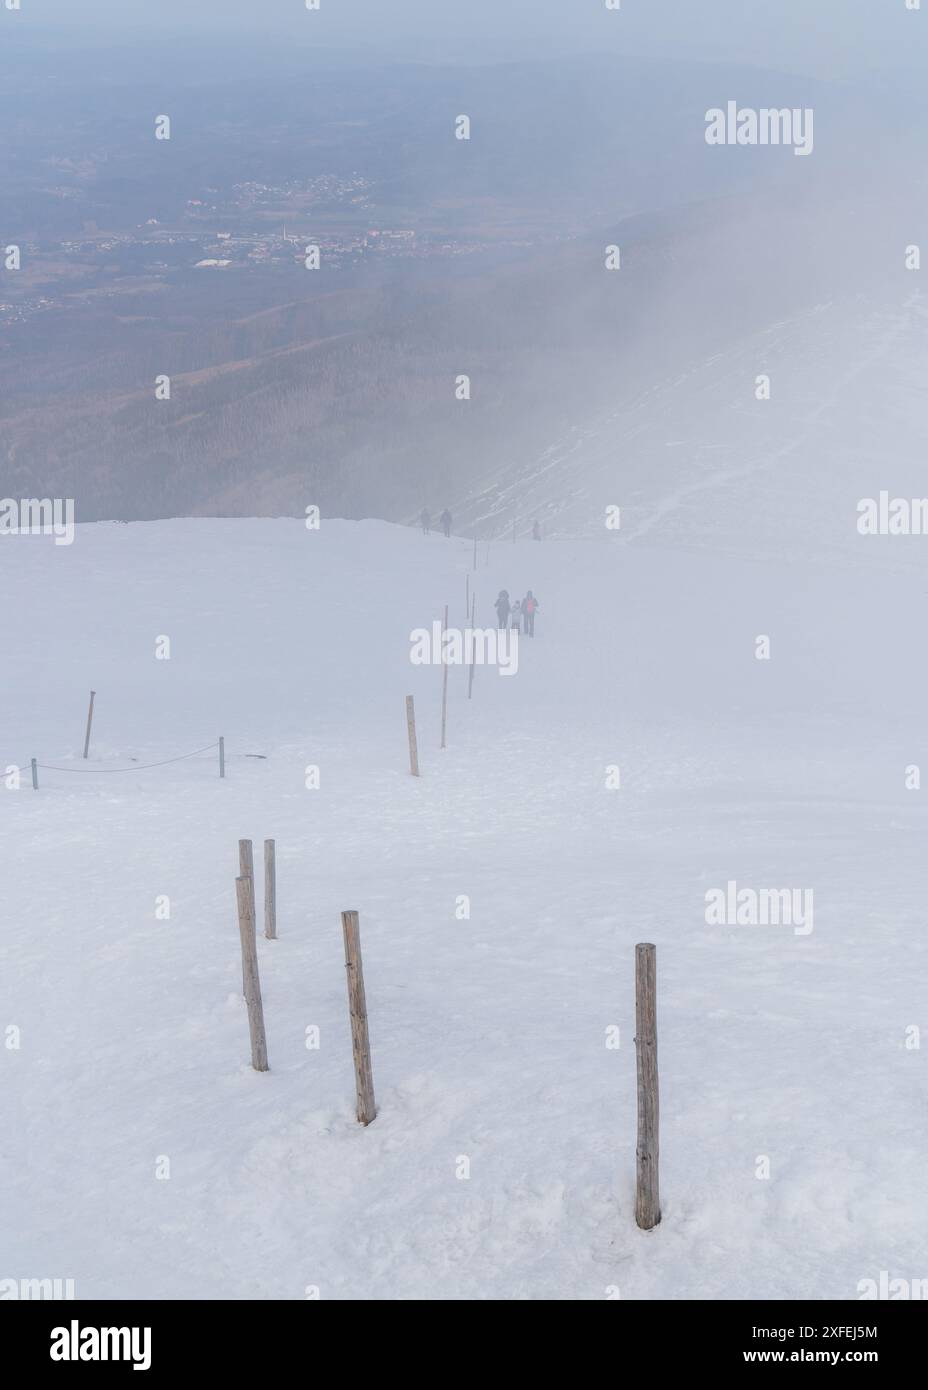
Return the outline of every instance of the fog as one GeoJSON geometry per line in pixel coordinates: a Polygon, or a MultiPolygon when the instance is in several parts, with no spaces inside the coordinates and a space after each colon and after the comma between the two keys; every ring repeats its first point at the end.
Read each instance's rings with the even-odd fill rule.
{"type": "MultiPolygon", "coordinates": [[[[813,356],[838,350],[823,304],[860,334],[879,304],[892,314],[919,282],[902,261],[924,222],[926,99],[917,65],[926,27],[922,12],[862,3],[624,3],[620,10],[551,3],[327,3],[312,12],[290,3],[30,4],[2,16],[6,66],[1,106],[5,244],[22,245],[20,269],[3,271],[0,323],[7,491],[73,496],[83,518],[301,513],[308,495],[337,515],[409,520],[422,506],[451,504],[466,524],[501,531],[527,511],[543,511],[553,529],[598,525],[589,490],[615,484],[603,462],[634,421],[635,447],[621,446],[627,474],[641,477],[642,510],[677,488],[677,455],[656,442],[668,413],[705,442],[682,464],[690,483],[716,451],[743,447],[738,399],[716,398],[703,379],[721,357],[750,378],[764,336],[786,317],[813,356]],[[741,109],[808,116],[807,142],[709,143],[707,113],[741,109]],[[605,270],[608,246],[620,248],[621,269],[605,270]],[[154,131],[162,114],[172,125],[166,140],[154,131]],[[462,112],[474,128],[457,139],[462,112]]],[[[775,432],[755,445],[775,457],[784,440],[775,432]]]]}
{"type": "Polygon", "coordinates": [[[214,1360],[248,1351],[214,1300],[245,1300],[258,1332],[265,1300],[608,1300],[642,1345],[666,1327],[665,1300],[699,1299],[699,1355],[740,1357],[769,1320],[785,1332],[792,1299],[923,1298],[928,1117],[918,1038],[926,997],[925,608],[928,589],[925,29],[928,14],[896,0],[626,0],[614,11],[595,0],[321,0],[149,0],[0,0],[0,612],[0,966],[3,1301],[66,1283],[80,1300],[152,1298],[159,1370],[182,1340],[160,1335],[181,1300],[212,1301],[192,1331],[214,1360]],[[476,625],[487,660],[459,660],[476,625]]]}
{"type": "Polygon", "coordinates": [[[24,0],[19,22],[68,35],[68,42],[117,42],[134,34],[177,37],[194,33],[215,38],[241,34],[272,41],[349,46],[419,61],[499,61],[587,52],[662,52],[695,59],[732,61],[828,76],[866,73],[895,66],[918,67],[927,56],[924,15],[907,11],[904,0],[875,5],[871,0],[779,0],[772,4],[725,0],[623,0],[619,10],[607,10],[604,0],[467,0],[351,0],[321,0],[319,11],[308,13],[300,0],[158,0],[24,0]]]}

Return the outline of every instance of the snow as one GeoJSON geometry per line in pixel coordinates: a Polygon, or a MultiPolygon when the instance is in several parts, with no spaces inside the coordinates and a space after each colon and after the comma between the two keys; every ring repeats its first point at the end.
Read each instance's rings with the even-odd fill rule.
{"type": "Polygon", "coordinates": [[[439,751],[441,669],[409,664],[409,634],[449,609],[461,627],[472,545],[378,522],[227,520],[81,525],[70,548],[31,535],[0,538],[4,667],[0,698],[0,766],[23,765],[21,789],[0,788],[3,911],[0,1034],[16,1024],[22,1045],[0,1047],[3,1095],[0,1277],[74,1277],[77,1298],[396,1298],[485,1299],[855,1298],[862,1278],[926,1275],[924,1051],[906,1046],[907,1028],[925,1025],[925,793],[905,789],[905,767],[926,762],[923,537],[858,537],[853,489],[841,488],[848,532],[823,561],[813,532],[751,559],[722,544],[593,530],[588,539],[496,542],[471,579],[482,624],[500,587],[540,597],[536,641],[522,640],[517,677],[478,669],[470,703],[465,670],[449,671],[449,748],[439,751]],[[633,944],[657,942],[663,1223],[649,1234],[634,1226],[635,1102],[633,944]],[[279,940],[258,942],[271,1071],[251,1071],[233,890],[239,837],[254,839],[261,915],[261,841],[277,839],[279,940]],[[359,910],[379,1116],[367,1130],[356,1124],[340,910],[359,910]],[[727,884],[815,890],[814,929],[705,924],[705,893],[727,884]],[[75,772],[42,771],[34,794],[27,761],[78,768],[90,688],[97,692],[92,759],[75,772]],[[219,780],[216,750],[158,768],[111,772],[205,747],[225,735],[228,778],[219,780]],[[422,778],[408,776],[405,694],[416,696],[422,778]],[[771,636],[771,661],[754,659],[758,634],[771,636]],[[171,660],[155,660],[157,637],[170,636],[171,660]],[[605,787],[610,764],[621,766],[621,790],[605,787]],[[320,789],[305,789],[307,766],[319,765],[320,789]],[[154,915],[161,894],[171,897],[170,921],[154,915]]]}
{"type": "MultiPolygon", "coordinates": [[[[925,332],[928,300],[901,272],[905,288],[842,297],[743,337],[678,374],[665,373],[639,394],[621,401],[612,412],[551,442],[542,458],[522,462],[474,502],[480,526],[540,517],[547,528],[587,534],[609,504],[621,504],[625,538],[655,540],[664,545],[724,546],[728,554],[810,558],[813,554],[853,565],[860,559],[856,532],[846,525],[847,507],[885,487],[901,497],[923,495],[924,418],[919,385],[928,370],[925,332]],[[755,399],[755,379],[761,372],[770,378],[770,400],[755,399]]],[[[904,553],[893,557],[905,565],[911,558],[904,553]]]]}

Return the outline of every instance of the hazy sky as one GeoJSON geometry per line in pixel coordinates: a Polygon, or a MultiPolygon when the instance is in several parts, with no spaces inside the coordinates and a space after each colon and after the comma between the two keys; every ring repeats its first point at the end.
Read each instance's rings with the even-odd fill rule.
{"type": "Polygon", "coordinates": [[[0,0],[0,44],[5,24],[45,31],[56,28],[68,37],[117,42],[141,31],[166,37],[199,32],[249,33],[286,42],[360,47],[414,60],[497,60],[609,49],[735,60],[827,75],[923,63],[928,51],[928,0],[919,11],[906,10],[906,0],[623,0],[619,11],[607,11],[606,0],[322,0],[319,12],[307,12],[304,0],[21,0],[22,11],[10,14],[0,0]]]}

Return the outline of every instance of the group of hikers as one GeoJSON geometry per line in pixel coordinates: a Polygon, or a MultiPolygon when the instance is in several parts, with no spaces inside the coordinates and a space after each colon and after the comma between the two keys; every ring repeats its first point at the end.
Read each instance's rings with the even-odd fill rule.
{"type": "MultiPolygon", "coordinates": [[[[439,518],[439,523],[446,538],[450,538],[452,525],[452,517],[449,510],[446,507],[439,518]]],[[[427,508],[423,508],[420,518],[423,533],[427,535],[430,532],[431,520],[430,514],[427,508]]]]}
{"type": "MultiPolygon", "coordinates": [[[[439,518],[439,524],[446,538],[450,538],[452,526],[452,515],[446,506],[439,518]]],[[[429,535],[431,527],[431,517],[427,508],[423,507],[419,517],[423,533],[429,535]]],[[[541,541],[541,530],[539,522],[536,518],[533,523],[532,530],[532,538],[537,541],[541,541]]],[[[512,534],[515,538],[515,529],[512,534]]]]}
{"type": "MultiPolygon", "coordinates": [[[[511,601],[508,590],[502,589],[494,605],[498,619],[498,627],[524,633],[534,638],[535,618],[539,605],[532,591],[528,590],[524,598],[511,601]]],[[[439,524],[446,538],[451,537],[452,515],[446,506],[439,518],[439,524]]],[[[428,509],[424,506],[419,517],[423,533],[429,535],[431,526],[431,517],[428,509]]],[[[536,519],[533,524],[532,536],[536,541],[541,539],[540,524],[536,519]]]]}
{"type": "Polygon", "coordinates": [[[508,628],[518,631],[523,631],[526,635],[534,637],[535,615],[539,605],[532,591],[528,590],[523,600],[518,598],[511,602],[508,591],[502,589],[494,605],[498,616],[498,625],[500,629],[508,628]]]}

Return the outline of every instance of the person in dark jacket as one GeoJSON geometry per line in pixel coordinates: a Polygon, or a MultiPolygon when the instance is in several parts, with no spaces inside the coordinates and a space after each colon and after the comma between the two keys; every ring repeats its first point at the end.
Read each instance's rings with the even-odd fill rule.
{"type": "Polygon", "coordinates": [[[430,529],[430,515],[427,508],[423,508],[420,517],[421,524],[423,533],[427,535],[430,529]]]}
{"type": "Polygon", "coordinates": [[[526,635],[534,636],[534,630],[535,614],[539,606],[538,602],[530,589],[522,602],[521,608],[523,616],[523,624],[526,635]]]}
{"type": "Polygon", "coordinates": [[[498,616],[498,628],[507,628],[510,614],[510,604],[508,591],[502,589],[494,605],[498,616]]]}
{"type": "Polygon", "coordinates": [[[533,523],[532,534],[532,538],[537,541],[541,541],[541,530],[539,521],[536,519],[533,523]]]}
{"type": "Polygon", "coordinates": [[[446,507],[440,518],[440,523],[446,538],[450,537],[452,524],[452,516],[446,507]]]}

